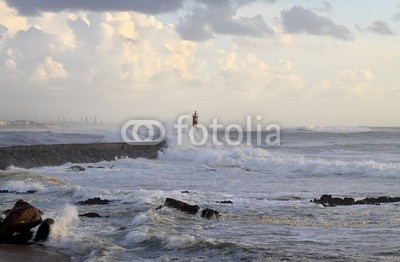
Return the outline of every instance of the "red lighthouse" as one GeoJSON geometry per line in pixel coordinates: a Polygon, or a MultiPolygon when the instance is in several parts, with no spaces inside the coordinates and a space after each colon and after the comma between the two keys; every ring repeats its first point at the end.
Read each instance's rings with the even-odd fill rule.
{"type": "Polygon", "coordinates": [[[194,111],[196,112],[192,115],[193,121],[192,120],[193,126],[196,126],[198,123],[198,118],[199,114],[198,116],[197,111],[194,111]]]}

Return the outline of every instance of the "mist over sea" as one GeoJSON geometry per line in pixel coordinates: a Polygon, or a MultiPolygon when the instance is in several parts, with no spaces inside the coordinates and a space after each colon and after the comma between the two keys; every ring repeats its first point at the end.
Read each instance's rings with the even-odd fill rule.
{"type": "MultiPolygon", "coordinates": [[[[75,163],[68,163],[62,166],[27,169],[12,167],[0,172],[0,190],[9,190],[15,193],[1,194],[0,210],[11,208],[17,199],[23,198],[44,212],[44,218],[50,217],[55,220],[49,240],[45,245],[56,247],[75,261],[224,261],[282,261],[324,260],[343,261],[400,261],[400,203],[390,203],[378,205],[365,205],[326,207],[309,202],[325,193],[340,197],[350,196],[356,199],[383,196],[400,196],[400,128],[394,127],[298,127],[281,129],[280,146],[256,145],[256,133],[251,133],[252,145],[247,145],[246,141],[236,146],[206,144],[202,146],[194,146],[187,142],[180,146],[176,146],[174,134],[169,136],[167,145],[156,160],[140,159],[119,159],[108,162],[78,164],[87,169],[78,173],[67,169],[75,163]],[[219,211],[222,216],[220,220],[207,220],[203,218],[178,212],[170,208],[156,209],[169,197],[219,211]],[[95,197],[114,201],[107,205],[79,206],[77,202],[95,197]],[[78,217],[78,213],[97,212],[102,218],[78,217]],[[216,203],[230,199],[234,204],[216,203]],[[35,194],[24,194],[30,190],[35,190],[35,194]],[[103,168],[88,168],[89,165],[103,168]]],[[[119,130],[83,129],[50,130],[0,130],[0,147],[18,145],[113,142],[121,142],[119,130]]],[[[224,134],[218,133],[219,140],[223,142],[224,134]]]]}

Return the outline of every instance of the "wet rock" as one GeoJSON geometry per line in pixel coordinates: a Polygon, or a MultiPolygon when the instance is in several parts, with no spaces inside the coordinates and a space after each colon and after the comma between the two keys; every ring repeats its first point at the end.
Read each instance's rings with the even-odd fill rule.
{"type": "Polygon", "coordinates": [[[224,204],[233,204],[233,202],[229,200],[225,200],[223,201],[217,201],[217,203],[224,204]]]}
{"type": "Polygon", "coordinates": [[[50,218],[47,218],[41,223],[37,231],[36,235],[34,239],[34,242],[44,241],[48,240],[51,225],[54,224],[54,220],[50,218]]]}
{"type": "Polygon", "coordinates": [[[185,194],[189,194],[191,192],[187,191],[183,191],[180,193],[185,194]]]}
{"type": "Polygon", "coordinates": [[[375,205],[379,205],[382,203],[389,203],[400,202],[400,197],[391,197],[383,196],[376,198],[367,198],[355,201],[354,198],[349,197],[341,198],[336,197],[332,197],[332,195],[324,194],[318,199],[311,200],[311,202],[318,203],[316,204],[321,204],[324,206],[338,206],[361,205],[366,204],[375,205]]]}
{"type": "Polygon", "coordinates": [[[32,194],[37,192],[37,190],[29,190],[25,192],[28,194],[32,194]]]}
{"type": "Polygon", "coordinates": [[[13,193],[8,190],[0,190],[0,193],[13,193]]]}
{"type": "Polygon", "coordinates": [[[68,170],[71,171],[77,172],[81,171],[85,171],[86,169],[84,167],[77,165],[76,165],[69,167],[68,170]]]}
{"type": "Polygon", "coordinates": [[[178,210],[182,212],[190,214],[195,215],[197,214],[199,210],[199,206],[195,205],[191,205],[181,201],[170,198],[166,198],[164,205],[158,207],[156,210],[158,210],[165,206],[166,207],[173,208],[178,210]]]}
{"type": "Polygon", "coordinates": [[[218,211],[211,209],[207,208],[203,210],[202,209],[201,217],[209,219],[212,219],[214,217],[219,220],[220,216],[218,211]]]}
{"type": "Polygon", "coordinates": [[[0,239],[7,240],[5,241],[11,240],[14,233],[18,233],[22,238],[27,240],[32,237],[30,230],[40,224],[41,224],[42,220],[41,215],[38,209],[26,202],[22,200],[18,200],[0,226],[0,239]]]}
{"type": "Polygon", "coordinates": [[[321,196],[320,199],[314,199],[313,203],[318,203],[323,205],[324,206],[329,206],[346,205],[352,205],[355,203],[354,198],[346,198],[348,197],[342,198],[332,197],[332,195],[325,194],[321,196]]]}
{"type": "Polygon", "coordinates": [[[105,199],[103,200],[98,197],[97,197],[83,201],[78,202],[79,205],[100,205],[109,204],[110,202],[109,200],[105,199]]]}
{"type": "Polygon", "coordinates": [[[117,229],[120,231],[122,231],[127,229],[127,227],[126,226],[122,226],[117,229]]]}
{"type": "Polygon", "coordinates": [[[78,215],[80,216],[78,217],[82,217],[97,218],[101,218],[101,216],[97,213],[93,212],[89,212],[87,213],[78,215]]]}

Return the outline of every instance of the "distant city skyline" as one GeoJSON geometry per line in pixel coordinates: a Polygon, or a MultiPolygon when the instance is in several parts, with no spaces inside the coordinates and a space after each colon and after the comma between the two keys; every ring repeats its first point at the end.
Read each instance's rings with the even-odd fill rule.
{"type": "Polygon", "coordinates": [[[400,87],[398,76],[400,65],[400,2],[392,0],[378,2],[357,0],[351,1],[233,0],[210,1],[206,0],[168,0],[140,1],[136,0],[96,1],[40,1],[0,0],[0,120],[30,119],[45,122],[57,121],[58,116],[81,123],[81,117],[94,116],[106,123],[121,125],[129,119],[156,119],[160,121],[196,111],[200,112],[200,121],[208,122],[217,117],[226,123],[243,122],[246,115],[262,115],[265,122],[289,126],[400,126],[400,87]]]}

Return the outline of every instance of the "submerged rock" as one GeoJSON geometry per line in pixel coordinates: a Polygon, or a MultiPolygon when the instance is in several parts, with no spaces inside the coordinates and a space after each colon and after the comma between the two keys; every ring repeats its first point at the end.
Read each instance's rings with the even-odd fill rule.
{"type": "Polygon", "coordinates": [[[219,212],[212,209],[207,208],[203,210],[201,214],[201,217],[209,219],[212,219],[214,217],[217,219],[221,218],[220,217],[219,212]]]}
{"type": "Polygon", "coordinates": [[[85,171],[86,169],[84,167],[77,165],[75,165],[70,167],[69,166],[68,170],[77,172],[81,171],[85,171]]]}
{"type": "Polygon", "coordinates": [[[224,204],[233,204],[233,202],[229,200],[225,200],[223,201],[217,201],[217,203],[224,204]]]}
{"type": "Polygon", "coordinates": [[[41,223],[37,231],[36,235],[34,239],[35,242],[44,241],[48,240],[49,235],[50,231],[50,227],[53,223],[54,225],[54,220],[50,218],[47,218],[41,223]]]}
{"type": "Polygon", "coordinates": [[[161,206],[160,206],[155,210],[158,210],[165,206],[166,207],[173,208],[178,210],[182,212],[190,214],[195,215],[197,214],[199,210],[199,206],[195,205],[191,205],[187,203],[177,200],[170,198],[166,198],[165,203],[161,206]]]}
{"type": "Polygon", "coordinates": [[[98,197],[95,197],[95,198],[84,200],[86,201],[81,201],[77,203],[80,205],[100,205],[109,204],[110,202],[110,200],[105,199],[103,200],[98,197]]]}
{"type": "Polygon", "coordinates": [[[101,218],[101,217],[98,213],[92,212],[87,212],[89,213],[80,214],[79,217],[83,217],[96,218],[101,218]]]}

